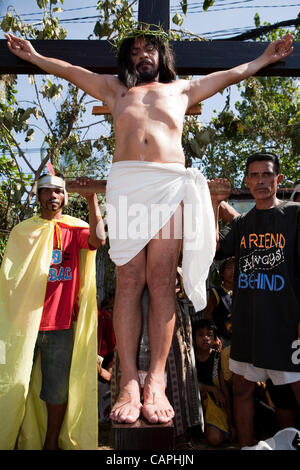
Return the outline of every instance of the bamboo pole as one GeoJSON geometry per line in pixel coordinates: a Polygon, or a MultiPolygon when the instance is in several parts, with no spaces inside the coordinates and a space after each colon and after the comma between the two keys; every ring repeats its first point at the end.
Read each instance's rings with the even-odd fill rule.
{"type": "MultiPolygon", "coordinates": [[[[106,180],[95,180],[91,179],[84,182],[84,184],[80,184],[78,180],[66,180],[66,187],[67,191],[72,193],[79,192],[83,191],[87,193],[106,193],[106,180]]],[[[232,191],[231,185],[228,183],[223,185],[219,184],[216,184],[209,182],[210,193],[214,195],[220,194],[225,195],[228,197],[232,191]]]]}

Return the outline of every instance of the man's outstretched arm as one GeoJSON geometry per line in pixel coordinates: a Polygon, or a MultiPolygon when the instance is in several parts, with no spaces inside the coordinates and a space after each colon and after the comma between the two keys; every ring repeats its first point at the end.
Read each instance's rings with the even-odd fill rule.
{"type": "Polygon", "coordinates": [[[105,235],[105,230],[103,221],[98,204],[97,195],[95,194],[90,194],[86,196],[89,209],[89,219],[90,233],[89,242],[93,247],[98,248],[105,245],[106,240],[105,235]]]}
{"type": "Polygon", "coordinates": [[[87,201],[89,212],[89,223],[90,231],[89,244],[96,248],[105,245],[106,241],[106,237],[104,224],[99,207],[98,202],[97,195],[94,193],[90,193],[84,190],[91,179],[83,177],[77,179],[78,185],[83,189],[77,189],[76,192],[84,197],[87,201]]]}
{"type": "Polygon", "coordinates": [[[220,202],[219,209],[219,218],[223,220],[224,222],[229,223],[235,218],[240,215],[232,206],[225,201],[224,200],[220,202]]]}
{"type": "Polygon", "coordinates": [[[50,58],[42,55],[37,52],[29,41],[22,38],[19,38],[11,34],[5,34],[7,41],[7,45],[9,50],[18,57],[31,63],[48,73],[67,80],[97,99],[109,101],[109,98],[114,96],[114,92],[118,81],[117,78],[111,75],[101,75],[90,71],[86,69],[55,58],[50,58]]]}
{"type": "Polygon", "coordinates": [[[188,107],[202,101],[229,86],[238,83],[247,78],[256,74],[260,69],[287,57],[292,53],[293,49],[292,44],[293,40],[293,36],[287,33],[283,38],[274,41],[268,45],[263,54],[252,61],[237,66],[228,70],[216,72],[210,74],[187,82],[187,91],[189,99],[188,107]]]}
{"type": "Polygon", "coordinates": [[[220,250],[219,237],[219,217],[220,217],[227,222],[229,222],[239,215],[235,210],[224,201],[230,196],[232,190],[230,182],[226,179],[220,178],[214,180],[208,181],[208,185],[210,190],[211,197],[213,210],[214,211],[216,232],[216,250],[220,250]]]}

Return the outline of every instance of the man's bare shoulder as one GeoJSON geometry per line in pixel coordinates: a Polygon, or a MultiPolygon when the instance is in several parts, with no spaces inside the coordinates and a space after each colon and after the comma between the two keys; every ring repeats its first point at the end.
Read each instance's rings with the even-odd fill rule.
{"type": "Polygon", "coordinates": [[[121,82],[117,76],[113,75],[106,74],[102,75],[99,74],[100,77],[103,77],[107,84],[112,90],[116,92],[119,90],[123,89],[127,89],[125,85],[121,82]]]}
{"type": "Polygon", "coordinates": [[[194,79],[186,78],[180,78],[173,82],[175,87],[177,88],[178,92],[183,93],[189,93],[189,92],[194,84],[194,79]]]}
{"type": "Polygon", "coordinates": [[[189,85],[189,79],[178,79],[171,82],[173,85],[174,86],[180,90],[182,90],[186,89],[189,85]]]}
{"type": "Polygon", "coordinates": [[[117,76],[112,75],[108,74],[102,74],[94,73],[91,78],[90,82],[86,85],[80,87],[83,89],[92,96],[103,101],[105,101],[108,105],[111,101],[111,105],[118,97],[123,91],[127,89],[123,83],[119,80],[117,76]]]}

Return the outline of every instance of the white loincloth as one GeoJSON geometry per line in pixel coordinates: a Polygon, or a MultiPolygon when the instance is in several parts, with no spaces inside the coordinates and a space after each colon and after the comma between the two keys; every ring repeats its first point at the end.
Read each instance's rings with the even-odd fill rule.
{"type": "MultiPolygon", "coordinates": [[[[106,194],[107,214],[110,248],[109,254],[114,263],[118,266],[124,265],[136,256],[170,219],[182,201],[184,205],[183,244],[183,259],[182,264],[184,288],[196,311],[202,310],[206,305],[206,281],[215,253],[216,244],[215,223],[209,188],[205,178],[198,169],[190,168],[186,169],[183,164],[173,163],[162,163],[139,161],[134,161],[113,162],[107,182],[106,194]]],[[[174,238],[183,238],[179,235],[174,238]]]]}

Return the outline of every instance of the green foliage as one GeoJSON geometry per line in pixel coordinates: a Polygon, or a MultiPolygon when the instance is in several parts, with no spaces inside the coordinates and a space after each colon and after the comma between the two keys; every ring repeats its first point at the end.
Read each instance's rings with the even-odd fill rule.
{"type": "Polygon", "coordinates": [[[245,162],[250,153],[264,149],[268,149],[278,154],[281,162],[283,172],[288,180],[296,180],[299,174],[300,148],[300,95],[298,82],[291,78],[267,77],[251,77],[240,86],[241,100],[235,103],[235,111],[230,110],[229,103],[224,110],[217,114],[207,126],[203,127],[194,120],[191,124],[191,117],[187,121],[185,131],[184,147],[191,164],[198,164],[208,178],[227,177],[235,187],[239,187],[243,181],[243,174],[245,162]]]}
{"type": "MultiPolygon", "coordinates": [[[[16,223],[36,211],[32,186],[34,182],[43,171],[48,161],[66,176],[72,179],[81,174],[93,177],[105,178],[114,152],[115,142],[111,115],[100,118],[97,138],[90,138],[90,125],[86,125],[85,120],[90,98],[73,86],[51,76],[40,79],[36,76],[29,77],[32,88],[32,95],[27,102],[18,102],[17,97],[18,82],[15,76],[1,76],[0,86],[0,229],[8,231],[16,223]],[[40,162],[33,168],[22,151],[26,143],[34,142],[42,132],[43,136],[40,162]],[[54,109],[51,113],[47,112],[50,106],[54,109]]],[[[250,152],[263,148],[273,149],[279,154],[286,177],[293,180],[299,175],[300,126],[299,83],[291,78],[262,77],[249,79],[240,86],[241,98],[234,108],[230,107],[230,96],[229,92],[225,108],[215,116],[208,125],[203,125],[199,116],[186,116],[182,140],[185,153],[187,166],[198,165],[208,178],[220,176],[227,177],[235,187],[242,184],[244,162],[250,152]]],[[[10,7],[1,24],[2,31],[11,31],[32,39],[63,39],[66,35],[65,29],[60,26],[58,17],[64,0],[37,0],[37,4],[44,14],[40,25],[29,25],[10,7]]],[[[92,36],[112,41],[127,34],[136,24],[133,18],[133,10],[137,5],[137,1],[99,0],[96,5],[99,13],[92,36]]],[[[67,209],[72,215],[83,216],[87,213],[82,200],[72,196],[70,205],[67,209]]],[[[173,23],[180,27],[191,3],[187,0],[180,0],[180,11],[174,14],[173,23]]],[[[197,35],[179,30],[172,30],[169,38],[180,40],[204,40],[197,35]]],[[[270,41],[286,33],[280,29],[258,39],[270,41]]],[[[202,2],[204,11],[213,5],[214,0],[207,0],[202,2]]],[[[257,14],[254,19],[257,27],[262,24],[257,14]]],[[[299,28],[294,31],[295,39],[299,41],[299,28]]]]}
{"type": "Polygon", "coordinates": [[[19,166],[14,150],[15,146],[15,142],[11,135],[11,129],[22,130],[30,134],[27,121],[30,115],[36,112],[31,108],[25,110],[17,106],[15,84],[16,76],[1,75],[0,85],[2,97],[0,107],[0,232],[0,236],[8,231],[15,223],[19,221],[19,213],[22,208],[22,204],[21,200],[26,191],[26,187],[31,181],[31,175],[26,176],[19,166]]]}
{"type": "MultiPolygon", "coordinates": [[[[181,13],[180,13],[176,11],[173,17],[172,18],[172,22],[176,25],[181,27],[184,21],[184,18],[181,13]]],[[[188,4],[191,3],[187,0],[181,0],[180,3],[181,10],[184,16],[186,16],[188,8],[188,4]]],[[[203,10],[206,11],[214,4],[214,0],[204,0],[203,3],[203,10]]]]}
{"type": "Polygon", "coordinates": [[[180,3],[181,8],[184,15],[186,15],[187,14],[188,2],[187,0],[181,0],[180,3]]]}
{"type": "MultiPolygon", "coordinates": [[[[135,23],[132,17],[133,13],[133,7],[137,5],[137,0],[130,1],[124,0],[98,0],[97,4],[97,8],[99,11],[99,18],[95,25],[93,33],[97,38],[101,39],[105,38],[111,40],[113,39],[119,41],[122,37],[128,33],[128,30],[135,27],[135,23]]],[[[180,12],[176,12],[172,19],[173,23],[180,27],[183,22],[183,17],[180,12]]],[[[189,0],[180,0],[180,6],[183,16],[187,14],[189,0]]],[[[203,0],[203,10],[206,10],[214,4],[214,0],[203,0]]]]}
{"type": "MultiPolygon", "coordinates": [[[[243,184],[244,168],[247,157],[253,152],[264,149],[268,149],[278,154],[286,179],[294,181],[299,178],[300,164],[300,100],[299,81],[291,77],[251,77],[239,85],[241,99],[235,103],[234,110],[230,105],[230,88],[227,92],[226,104],[223,110],[217,113],[208,125],[202,127],[199,120],[194,117],[187,117],[184,129],[183,144],[188,164],[199,166],[202,172],[209,178],[224,177],[229,179],[234,187],[238,187],[243,184]]],[[[265,41],[271,41],[283,36],[287,31],[279,29],[259,39],[265,41]]],[[[300,40],[299,30],[292,31],[296,40],[300,40]]],[[[256,14],[255,21],[256,25],[260,27],[260,18],[256,14]]]]}
{"type": "Polygon", "coordinates": [[[214,0],[204,0],[203,5],[203,10],[206,11],[207,11],[209,7],[210,7],[214,4],[214,0]]]}
{"type": "Polygon", "coordinates": [[[35,39],[42,39],[46,40],[49,39],[53,40],[58,39],[63,39],[67,36],[67,31],[59,25],[59,18],[53,15],[62,11],[63,11],[60,7],[52,7],[58,3],[63,4],[63,0],[36,0],[38,7],[45,12],[44,14],[41,27],[32,26],[23,21],[13,7],[9,7],[7,12],[0,25],[0,28],[5,32],[20,33],[23,37],[35,39]]]}
{"type": "Polygon", "coordinates": [[[181,26],[182,25],[184,20],[182,15],[177,12],[176,12],[174,16],[172,18],[173,23],[177,25],[177,26],[181,26]]]}
{"type": "Polygon", "coordinates": [[[99,12],[99,18],[95,25],[93,33],[97,38],[101,39],[105,38],[109,40],[116,38],[134,25],[134,21],[132,17],[133,13],[132,6],[138,2],[136,1],[131,2],[124,0],[123,1],[117,0],[98,0],[97,5],[97,9],[99,12]]]}
{"type": "MultiPolygon", "coordinates": [[[[72,85],[50,76],[45,76],[41,79],[37,76],[29,76],[29,82],[32,86],[32,95],[26,97],[27,101],[18,101],[17,93],[18,85],[17,76],[1,76],[0,83],[0,228],[5,235],[18,222],[36,212],[34,183],[41,173],[45,171],[45,166],[49,160],[57,171],[61,171],[66,177],[75,178],[80,175],[103,178],[107,173],[107,167],[111,161],[113,146],[113,133],[110,122],[106,119],[99,123],[99,138],[91,138],[89,133],[91,125],[86,125],[85,120],[86,107],[91,98],[72,85]],[[41,140],[42,135],[41,161],[35,160],[33,166],[22,149],[29,143],[37,139],[41,140]]],[[[10,7],[1,24],[3,31],[11,31],[29,38],[40,39],[63,39],[67,33],[59,25],[59,21],[55,15],[62,11],[58,6],[63,4],[62,0],[37,1],[37,6],[45,12],[41,24],[33,26],[28,24],[10,7]]]]}
{"type": "Polygon", "coordinates": [[[8,235],[7,231],[4,231],[0,230],[0,265],[1,265],[5,250],[6,244],[8,239],[8,235]]]}

